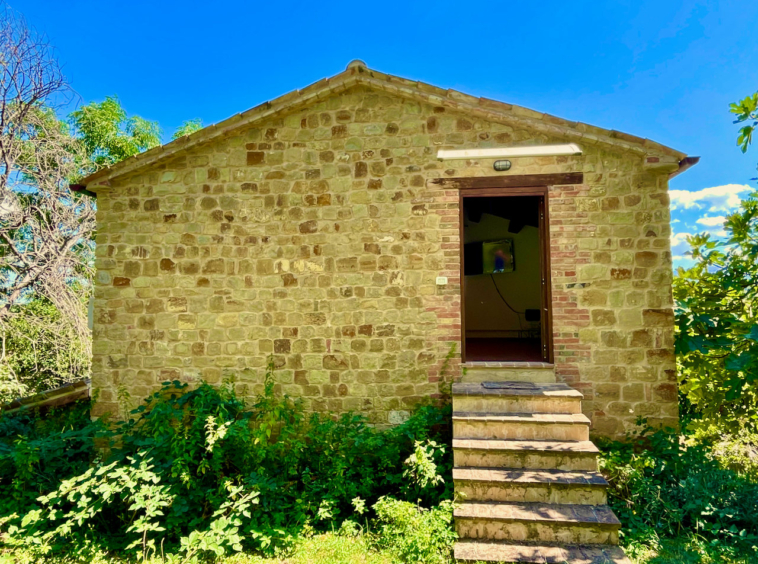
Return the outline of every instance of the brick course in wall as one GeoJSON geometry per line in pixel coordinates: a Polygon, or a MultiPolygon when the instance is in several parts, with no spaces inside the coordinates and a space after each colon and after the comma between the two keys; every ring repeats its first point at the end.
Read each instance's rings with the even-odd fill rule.
{"type": "MultiPolygon", "coordinates": [[[[169,154],[121,173],[98,178],[87,185],[98,193],[93,384],[100,391],[93,415],[118,411],[118,388],[124,386],[135,400],[154,392],[166,380],[219,382],[232,379],[242,395],[251,396],[261,391],[267,358],[273,356],[279,390],[304,399],[307,409],[364,412],[378,425],[401,421],[418,401],[440,392],[440,380],[455,378],[461,371],[457,360],[441,375],[444,358],[453,345],[460,351],[461,307],[458,191],[431,183],[430,179],[497,175],[490,160],[438,161],[437,150],[566,142],[563,137],[470,114],[451,103],[415,99],[358,83],[346,88],[169,154]],[[447,286],[436,286],[437,276],[448,276],[447,286]]],[[[581,141],[582,156],[514,158],[510,175],[583,172],[583,185],[549,187],[549,201],[556,376],[585,394],[584,408],[598,434],[620,437],[640,415],[669,424],[677,422],[677,396],[673,343],[668,177],[676,161],[629,150],[618,133],[619,146],[581,141]]]]}

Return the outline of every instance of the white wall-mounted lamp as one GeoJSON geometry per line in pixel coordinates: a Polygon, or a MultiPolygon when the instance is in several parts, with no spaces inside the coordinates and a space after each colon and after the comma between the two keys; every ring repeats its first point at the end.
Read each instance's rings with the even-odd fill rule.
{"type": "Polygon", "coordinates": [[[551,156],[578,155],[582,155],[582,150],[578,145],[573,143],[568,144],[550,145],[516,146],[495,148],[477,148],[458,150],[439,150],[437,156],[438,160],[467,159],[511,158],[520,157],[551,156]]]}

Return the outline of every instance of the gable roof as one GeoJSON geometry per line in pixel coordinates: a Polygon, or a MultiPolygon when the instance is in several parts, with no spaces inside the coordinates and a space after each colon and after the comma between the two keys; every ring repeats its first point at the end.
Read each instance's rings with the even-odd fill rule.
{"type": "Polygon", "coordinates": [[[319,101],[357,85],[362,85],[402,97],[449,108],[489,120],[527,129],[589,145],[598,145],[644,156],[663,157],[666,161],[680,162],[686,158],[686,154],[653,141],[614,130],[608,130],[580,122],[575,122],[519,106],[470,95],[450,89],[446,90],[432,85],[387,74],[370,69],[362,61],[356,60],[347,65],[346,70],[332,77],[320,80],[300,90],[296,90],[168,143],[139,154],[96,172],[79,181],[79,185],[92,190],[109,184],[109,180],[137,170],[199,144],[227,135],[240,128],[250,126],[266,119],[291,112],[300,107],[319,101]]]}

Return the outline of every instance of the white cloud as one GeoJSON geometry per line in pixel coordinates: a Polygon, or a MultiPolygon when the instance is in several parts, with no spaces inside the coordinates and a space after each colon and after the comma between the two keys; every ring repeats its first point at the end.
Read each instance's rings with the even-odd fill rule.
{"type": "Polygon", "coordinates": [[[679,267],[688,268],[690,267],[695,263],[691,256],[681,255],[676,255],[672,257],[673,261],[673,266],[676,271],[679,267]]]}
{"type": "Polygon", "coordinates": [[[680,219],[676,218],[671,221],[671,224],[680,223],[681,221],[680,219]]]}
{"type": "Polygon", "coordinates": [[[686,239],[689,236],[693,235],[692,233],[683,232],[679,233],[672,233],[670,239],[672,253],[675,258],[678,254],[680,256],[684,253],[690,250],[690,246],[686,239]]]}
{"type": "Polygon", "coordinates": [[[671,246],[673,247],[682,243],[686,243],[686,237],[694,235],[692,233],[681,232],[683,233],[672,233],[671,238],[670,236],[671,242],[671,246]]]}
{"type": "Polygon", "coordinates": [[[726,218],[723,216],[705,216],[696,220],[696,223],[704,225],[710,227],[722,226],[726,218]]]}
{"type": "Polygon", "coordinates": [[[697,191],[677,190],[669,190],[672,209],[705,209],[709,212],[730,212],[735,210],[739,207],[741,200],[741,195],[753,190],[749,185],[728,184],[727,185],[705,188],[697,191]]]}

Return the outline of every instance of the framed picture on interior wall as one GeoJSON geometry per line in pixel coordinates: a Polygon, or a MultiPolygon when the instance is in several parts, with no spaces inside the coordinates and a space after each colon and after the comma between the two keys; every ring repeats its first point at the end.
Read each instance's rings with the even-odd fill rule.
{"type": "Polygon", "coordinates": [[[513,272],[515,268],[514,252],[512,239],[500,239],[502,240],[491,241],[482,243],[483,262],[483,270],[485,274],[513,272]]]}

